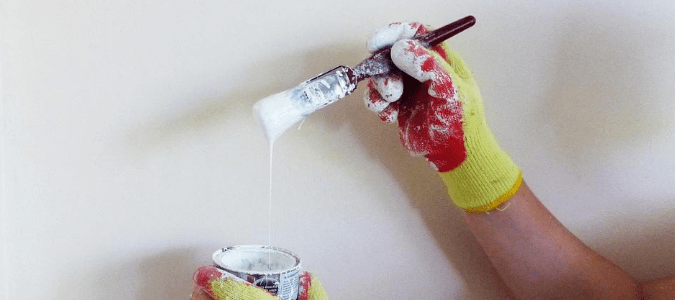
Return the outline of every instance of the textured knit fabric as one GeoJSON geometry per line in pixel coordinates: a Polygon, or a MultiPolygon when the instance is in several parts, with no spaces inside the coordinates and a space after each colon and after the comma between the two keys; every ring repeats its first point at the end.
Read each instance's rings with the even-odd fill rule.
{"type": "Polygon", "coordinates": [[[442,48],[446,53],[447,61],[435,52],[430,51],[441,63],[450,75],[459,94],[459,99],[462,105],[464,121],[463,125],[466,150],[466,159],[457,168],[440,174],[447,187],[449,193],[455,204],[469,211],[477,212],[493,210],[516,193],[522,182],[521,170],[499,146],[486,122],[482,99],[476,83],[469,69],[461,57],[453,50],[443,44],[442,48]]]}

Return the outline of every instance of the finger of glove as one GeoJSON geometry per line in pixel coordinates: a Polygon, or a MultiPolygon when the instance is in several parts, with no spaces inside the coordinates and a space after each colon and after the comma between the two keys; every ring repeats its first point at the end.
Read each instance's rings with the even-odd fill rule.
{"type": "Polygon", "coordinates": [[[382,99],[390,103],[399,100],[403,92],[404,85],[403,87],[402,72],[396,70],[384,75],[377,76],[369,80],[373,83],[371,87],[377,90],[381,96],[382,99]]]}
{"type": "Polygon", "coordinates": [[[203,288],[196,284],[193,287],[193,291],[191,295],[190,296],[190,300],[214,300],[203,288]]]}
{"type": "Polygon", "coordinates": [[[366,90],[364,94],[364,102],[367,107],[372,111],[378,114],[381,120],[387,123],[392,123],[397,120],[398,112],[398,102],[390,102],[383,98],[383,97],[377,89],[377,83],[373,80],[369,80],[366,90]]]}
{"type": "Polygon", "coordinates": [[[401,71],[396,71],[389,74],[375,77],[368,80],[367,88],[364,94],[364,102],[370,110],[378,114],[378,115],[382,121],[389,123],[395,122],[398,114],[398,104],[395,104],[395,101],[399,100],[403,92],[403,83],[401,71]]]}
{"type": "Polygon", "coordinates": [[[446,68],[451,69],[445,60],[437,54],[428,50],[416,40],[400,40],[393,45],[391,51],[392,60],[397,67],[410,76],[421,82],[430,82],[428,92],[431,96],[440,98],[449,99],[454,98],[456,92],[451,78],[446,68]]]}
{"type": "Polygon", "coordinates": [[[252,286],[241,279],[212,266],[202,266],[194,273],[194,282],[205,291],[208,295],[217,300],[233,299],[248,300],[278,300],[279,298],[273,296],[265,290],[252,286]]]}
{"type": "Polygon", "coordinates": [[[300,282],[302,286],[302,289],[298,297],[298,300],[328,300],[327,295],[320,281],[312,274],[308,272],[304,272],[300,277],[300,282]]]}
{"type": "Polygon", "coordinates": [[[378,29],[371,35],[366,44],[367,50],[373,53],[383,48],[391,46],[397,41],[401,39],[409,39],[418,34],[428,33],[428,29],[420,23],[416,22],[403,22],[401,23],[393,23],[378,29]]]}
{"type": "Polygon", "coordinates": [[[308,300],[328,300],[328,297],[321,283],[318,279],[314,278],[308,292],[308,300]]]}

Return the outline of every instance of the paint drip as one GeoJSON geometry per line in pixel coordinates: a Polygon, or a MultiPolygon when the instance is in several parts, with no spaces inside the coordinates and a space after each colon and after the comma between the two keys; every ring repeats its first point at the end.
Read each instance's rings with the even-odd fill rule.
{"type": "MultiPolygon", "coordinates": [[[[256,119],[263,129],[269,144],[269,206],[268,217],[269,227],[268,248],[272,248],[273,229],[272,222],[273,190],[273,146],[276,139],[292,126],[317,110],[326,106],[346,96],[355,90],[358,81],[352,70],[348,67],[340,66],[305,82],[296,87],[286,91],[272,95],[257,102],[253,108],[256,119]]],[[[268,255],[268,266],[272,266],[271,251],[268,255]]]]}
{"type": "Polygon", "coordinates": [[[271,272],[272,258],[271,254],[272,244],[273,229],[272,224],[272,215],[273,193],[273,142],[269,142],[269,182],[268,215],[268,248],[269,246],[268,253],[268,263],[270,267],[271,272]]]}
{"type": "MultiPolygon", "coordinates": [[[[396,119],[398,114],[395,103],[389,105],[401,96],[403,87],[400,72],[393,63],[391,59],[391,43],[404,37],[417,39],[424,47],[434,46],[446,39],[472,26],[475,22],[475,18],[468,16],[429,33],[426,32],[426,28],[417,23],[400,26],[390,26],[375,36],[383,37],[379,39],[372,39],[367,46],[372,51],[376,51],[372,56],[358,64],[352,69],[345,66],[339,66],[327,72],[321,74],[291,89],[272,95],[257,102],[254,106],[254,116],[261,126],[270,146],[269,201],[269,230],[268,247],[272,249],[272,204],[273,194],[272,185],[273,173],[272,169],[273,147],[275,140],[296,123],[303,120],[312,113],[350,94],[356,89],[358,82],[366,78],[375,77],[371,84],[379,86],[378,90],[385,92],[376,97],[367,96],[366,102],[367,106],[378,113],[382,119],[392,123],[396,119]]],[[[273,262],[270,251],[267,263],[270,268],[273,262]]],[[[375,86],[369,86],[369,89],[375,90],[375,86]]]]}

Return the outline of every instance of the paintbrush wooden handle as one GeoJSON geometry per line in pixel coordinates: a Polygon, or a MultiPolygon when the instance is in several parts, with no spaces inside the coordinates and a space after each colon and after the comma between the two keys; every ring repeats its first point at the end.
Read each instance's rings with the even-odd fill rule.
{"type": "Polygon", "coordinates": [[[426,46],[435,46],[447,39],[471,27],[476,23],[476,19],[472,16],[468,16],[461,19],[446,25],[442,27],[432,31],[428,33],[415,38],[421,42],[426,46]]]}

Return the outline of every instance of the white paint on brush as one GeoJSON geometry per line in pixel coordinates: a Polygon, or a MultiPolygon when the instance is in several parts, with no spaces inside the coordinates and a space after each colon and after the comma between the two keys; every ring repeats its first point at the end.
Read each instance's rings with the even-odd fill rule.
{"type": "Polygon", "coordinates": [[[254,115],[258,121],[262,128],[266,137],[271,144],[284,132],[294,124],[301,120],[311,113],[304,110],[302,106],[296,103],[297,101],[293,95],[297,93],[298,88],[294,88],[283,92],[272,95],[257,102],[254,108],[254,115]]]}
{"type": "Polygon", "coordinates": [[[272,95],[257,102],[254,107],[254,114],[262,127],[265,135],[269,142],[271,144],[288,129],[295,124],[308,116],[315,111],[328,105],[346,96],[355,90],[357,82],[350,69],[346,67],[338,67],[287,91],[272,95]]]}

